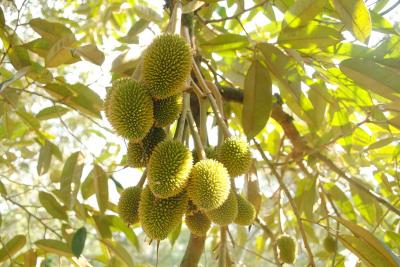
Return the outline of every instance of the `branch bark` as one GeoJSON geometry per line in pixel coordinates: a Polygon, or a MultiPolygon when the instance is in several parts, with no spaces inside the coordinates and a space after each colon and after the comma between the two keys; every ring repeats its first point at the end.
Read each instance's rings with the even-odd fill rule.
{"type": "Polygon", "coordinates": [[[186,252],[181,262],[181,267],[195,267],[197,266],[203,252],[205,244],[205,241],[206,237],[201,237],[191,234],[190,237],[186,252]]]}

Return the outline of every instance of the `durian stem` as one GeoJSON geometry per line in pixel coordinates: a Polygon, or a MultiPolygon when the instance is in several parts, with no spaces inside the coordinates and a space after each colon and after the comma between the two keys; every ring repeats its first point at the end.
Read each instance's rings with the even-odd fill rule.
{"type": "Polygon", "coordinates": [[[195,121],[192,114],[190,108],[187,112],[187,115],[188,121],[193,139],[194,141],[196,151],[198,155],[199,159],[205,159],[206,157],[203,144],[201,138],[199,134],[196,126],[195,121]]]}
{"type": "Polygon", "coordinates": [[[182,5],[181,1],[177,0],[174,6],[170,21],[167,28],[167,32],[176,34],[180,35],[181,29],[182,8],[182,5]]]}
{"type": "Polygon", "coordinates": [[[200,115],[199,132],[201,141],[203,144],[207,144],[207,114],[208,104],[206,100],[204,99],[199,99],[200,107],[200,115]]]}
{"type": "Polygon", "coordinates": [[[184,256],[181,262],[181,267],[197,267],[204,249],[206,236],[202,237],[200,237],[192,234],[191,233],[189,242],[184,256]]]}
{"type": "Polygon", "coordinates": [[[201,72],[194,59],[192,60],[193,64],[193,69],[196,77],[199,82],[200,87],[201,87],[209,100],[210,103],[217,120],[218,125],[222,128],[223,132],[226,137],[230,137],[231,135],[230,131],[223,118],[223,116],[217,103],[209,88],[208,87],[206,82],[202,76],[201,72]]]}
{"type": "Polygon", "coordinates": [[[227,245],[226,238],[226,230],[227,230],[225,226],[223,228],[221,225],[220,230],[220,240],[218,260],[218,267],[227,267],[227,248],[226,243],[227,245]]]}
{"type": "Polygon", "coordinates": [[[179,118],[176,129],[174,137],[175,141],[176,140],[182,141],[185,123],[186,119],[187,111],[189,110],[190,102],[190,96],[189,94],[185,92],[183,95],[183,107],[181,115],[179,118]]]}
{"type": "Polygon", "coordinates": [[[147,174],[147,170],[144,170],[140,179],[137,185],[138,187],[142,188],[145,182],[147,174]]]}

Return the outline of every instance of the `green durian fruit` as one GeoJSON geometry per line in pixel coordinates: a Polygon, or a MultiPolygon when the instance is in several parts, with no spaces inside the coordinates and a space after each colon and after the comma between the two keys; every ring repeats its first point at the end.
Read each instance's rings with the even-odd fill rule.
{"type": "Polygon", "coordinates": [[[155,197],[148,186],[143,189],[139,207],[139,216],[142,227],[143,230],[150,239],[159,240],[165,239],[172,230],[174,230],[181,221],[183,215],[187,209],[188,199],[186,192],[183,192],[173,197],[164,199],[155,197]]]}
{"type": "Polygon", "coordinates": [[[155,147],[149,161],[148,168],[148,176],[149,186],[154,195],[160,198],[166,198],[174,196],[180,193],[186,187],[192,165],[192,155],[189,149],[180,142],[172,140],[165,140],[155,147]]]}
{"type": "Polygon", "coordinates": [[[219,207],[215,209],[207,211],[206,214],[212,222],[222,226],[228,225],[234,221],[238,214],[238,203],[236,195],[236,191],[235,193],[232,189],[226,201],[219,207]]]}
{"type": "Polygon", "coordinates": [[[197,236],[205,236],[211,225],[211,221],[210,220],[205,214],[200,211],[196,211],[191,215],[186,214],[185,220],[186,224],[189,229],[191,233],[197,236]]]}
{"type": "Polygon", "coordinates": [[[230,137],[225,139],[221,146],[217,148],[216,155],[216,159],[222,163],[226,168],[232,178],[246,173],[249,170],[251,162],[251,152],[249,146],[247,142],[243,141],[236,137],[230,137]]]}
{"type": "Polygon", "coordinates": [[[126,161],[127,161],[128,166],[134,167],[138,168],[146,166],[154,148],[158,144],[166,138],[166,132],[161,128],[153,128],[149,132],[144,139],[138,142],[130,141],[128,144],[126,161]]]}
{"type": "Polygon", "coordinates": [[[178,94],[167,98],[158,100],[156,98],[154,101],[154,114],[155,125],[159,127],[165,127],[173,123],[179,116],[182,110],[183,99],[182,94],[178,94]]]}
{"type": "Polygon", "coordinates": [[[336,252],[337,248],[337,241],[330,235],[328,235],[323,241],[323,245],[324,247],[327,252],[332,253],[336,252]]]}
{"type": "Polygon", "coordinates": [[[297,243],[291,236],[287,235],[281,235],[277,240],[278,254],[280,260],[285,263],[290,263],[288,264],[294,263],[297,253],[297,243]]]}
{"type": "Polygon", "coordinates": [[[113,82],[111,89],[107,93],[104,104],[105,114],[111,125],[118,135],[131,140],[138,141],[145,137],[154,123],[153,114],[153,102],[146,88],[138,82],[129,78],[122,78],[113,82]]]}
{"type": "Polygon", "coordinates": [[[133,187],[129,187],[123,190],[120,196],[118,204],[118,213],[122,220],[129,225],[139,222],[139,218],[138,211],[140,201],[141,193],[142,191],[140,187],[135,186],[133,187]]]}
{"type": "Polygon", "coordinates": [[[229,175],[225,167],[218,161],[211,159],[206,159],[200,161],[194,165],[190,173],[188,188],[189,197],[199,209],[208,210],[215,209],[222,205],[228,197],[230,189],[230,180],[229,175]]]}
{"type": "Polygon", "coordinates": [[[183,91],[185,83],[189,76],[192,65],[192,59],[191,48],[181,36],[170,34],[164,34],[155,38],[145,52],[143,60],[141,79],[147,86],[153,98],[162,99],[175,95],[183,91]]]}
{"type": "Polygon", "coordinates": [[[256,215],[256,211],[252,203],[249,202],[249,201],[239,194],[237,195],[238,207],[238,214],[235,220],[235,223],[241,225],[248,225],[252,224],[254,220],[256,215]]]}

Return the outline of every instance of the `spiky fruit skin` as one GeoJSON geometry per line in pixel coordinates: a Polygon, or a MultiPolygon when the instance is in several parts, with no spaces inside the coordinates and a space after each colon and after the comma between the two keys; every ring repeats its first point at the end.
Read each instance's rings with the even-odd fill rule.
{"type": "Polygon", "coordinates": [[[128,143],[127,156],[127,162],[128,166],[134,167],[138,168],[146,166],[154,148],[158,144],[163,141],[166,137],[165,131],[161,128],[152,128],[149,132],[144,139],[138,142],[131,141],[128,143]]]}
{"type": "Polygon", "coordinates": [[[147,49],[144,55],[142,69],[142,81],[148,86],[151,96],[157,99],[163,99],[182,92],[185,83],[190,73],[192,64],[191,53],[191,49],[184,39],[178,35],[168,34],[164,34],[157,37],[147,49]]]}
{"type": "Polygon", "coordinates": [[[235,193],[232,189],[226,201],[219,207],[215,209],[207,211],[206,214],[211,221],[219,225],[224,226],[229,224],[233,222],[237,216],[238,214],[238,203],[236,195],[236,191],[235,193]]]}
{"type": "Polygon", "coordinates": [[[160,198],[168,198],[179,194],[186,187],[192,165],[192,155],[189,149],[180,142],[172,140],[165,140],[155,147],[149,161],[148,168],[148,179],[150,188],[154,195],[160,198]]]}
{"type": "Polygon", "coordinates": [[[183,192],[174,197],[163,199],[155,197],[147,185],[143,190],[140,201],[139,210],[139,217],[143,230],[150,239],[161,240],[165,239],[172,230],[174,230],[181,221],[187,207],[188,199],[186,192],[183,192]]]}
{"type": "Polygon", "coordinates": [[[330,235],[328,235],[323,241],[323,245],[324,247],[327,252],[332,253],[336,252],[337,248],[337,241],[330,235]]]}
{"type": "Polygon", "coordinates": [[[142,191],[140,187],[135,186],[133,187],[129,187],[122,191],[118,204],[118,213],[122,220],[129,225],[139,222],[139,219],[138,210],[142,191]]]}
{"type": "MultiPolygon", "coordinates": [[[[211,159],[215,159],[216,157],[216,152],[215,147],[207,146],[204,149],[206,156],[206,158],[211,159]]],[[[199,156],[198,158],[197,151],[195,150],[192,151],[193,158],[193,162],[196,163],[199,161],[199,156]]]]}
{"type": "Polygon", "coordinates": [[[205,236],[211,225],[211,222],[209,218],[203,213],[199,211],[197,211],[190,215],[187,214],[185,218],[185,222],[191,233],[197,236],[205,236]]]}
{"type": "Polygon", "coordinates": [[[153,116],[153,103],[151,97],[145,87],[135,80],[127,78],[122,78],[113,82],[112,88],[107,93],[104,106],[106,116],[116,133],[124,138],[136,141],[140,140],[146,136],[152,126],[154,121],[153,116]]]}
{"type": "Polygon", "coordinates": [[[218,161],[211,159],[206,159],[200,161],[194,165],[191,171],[189,180],[188,191],[189,197],[199,209],[208,210],[215,209],[222,205],[228,197],[230,189],[230,180],[229,175],[225,167],[218,161]]]}
{"type": "Polygon", "coordinates": [[[295,240],[290,236],[286,235],[282,235],[276,240],[279,254],[279,258],[282,262],[290,264],[294,262],[296,257],[297,251],[297,244],[295,240]]]}
{"type": "Polygon", "coordinates": [[[179,116],[182,110],[183,100],[183,98],[181,94],[177,94],[167,98],[158,100],[154,100],[154,114],[155,125],[159,127],[164,127],[169,125],[173,123],[179,116]]]}
{"type": "Polygon", "coordinates": [[[217,156],[216,155],[217,160],[224,164],[232,178],[240,175],[245,173],[249,170],[251,162],[251,152],[247,142],[243,141],[236,137],[230,137],[225,139],[222,145],[218,147],[216,152],[217,156]]]}
{"type": "Polygon", "coordinates": [[[238,208],[238,214],[234,222],[237,224],[242,225],[248,225],[252,224],[254,220],[256,215],[256,211],[252,203],[251,203],[246,199],[242,196],[238,194],[236,197],[237,198],[238,208]]]}

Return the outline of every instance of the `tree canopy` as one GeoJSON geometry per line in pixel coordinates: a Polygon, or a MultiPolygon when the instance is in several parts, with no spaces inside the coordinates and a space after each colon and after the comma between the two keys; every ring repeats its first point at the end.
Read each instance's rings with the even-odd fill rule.
{"type": "Polygon", "coordinates": [[[398,162],[400,151],[400,2],[388,0],[232,0],[152,1],[138,0],[84,1],[4,0],[0,8],[0,266],[169,266],[284,266],[293,256],[294,266],[400,266],[400,182],[398,162]],[[190,150],[197,161],[215,157],[211,151],[233,135],[250,147],[252,159],[248,169],[236,177],[224,163],[232,177],[233,190],[256,209],[256,217],[248,227],[234,222],[224,227],[213,222],[206,236],[200,237],[189,231],[186,218],[194,215],[187,212],[164,240],[151,242],[139,223],[127,224],[119,214],[118,201],[125,188],[148,184],[148,164],[134,169],[127,158],[128,140],[119,136],[109,119],[104,101],[114,81],[121,78],[142,79],[144,55],[155,38],[166,33],[180,34],[190,48],[190,73],[181,89],[183,95],[179,117],[174,122],[163,125],[167,139],[174,139],[190,150]]]}

